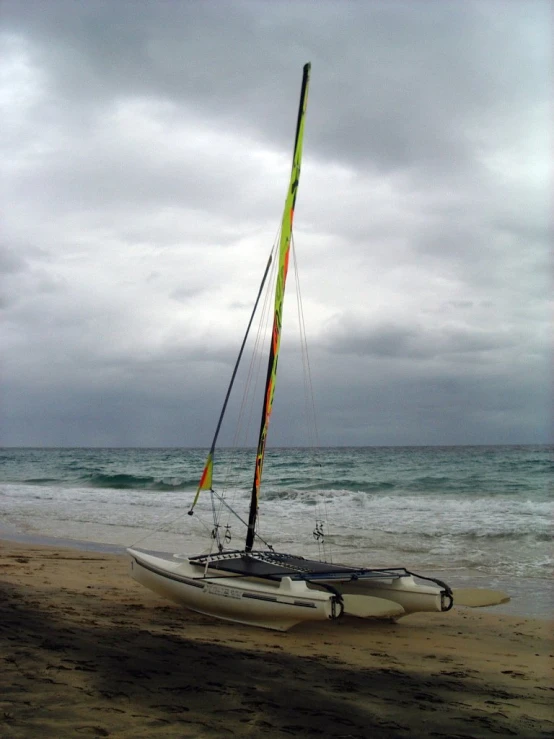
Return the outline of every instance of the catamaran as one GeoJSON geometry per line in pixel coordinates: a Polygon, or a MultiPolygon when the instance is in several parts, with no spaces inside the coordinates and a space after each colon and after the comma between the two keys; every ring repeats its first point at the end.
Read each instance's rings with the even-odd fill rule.
{"type": "MultiPolygon", "coordinates": [[[[127,550],[131,558],[131,575],[140,583],[153,591],[194,611],[234,622],[284,631],[303,621],[325,621],[339,618],[344,614],[365,618],[397,618],[419,611],[438,612],[450,610],[455,602],[465,605],[492,605],[507,600],[505,594],[494,591],[459,590],[459,596],[445,583],[435,578],[418,575],[403,567],[374,568],[346,565],[279,552],[262,539],[257,529],[260,495],[268,429],[273,406],[282,328],[283,309],[295,206],[300,176],[306,111],[311,67],[309,63],[304,65],[291,172],[279,237],[272,327],[260,427],[256,452],[248,518],[237,516],[246,528],[244,548],[230,550],[216,523],[212,535],[212,544],[207,552],[194,555],[153,552],[133,547],[127,550]],[[218,544],[213,552],[213,540],[218,544]]],[[[214,461],[218,436],[250,328],[272,261],[270,257],[230,382],[211,447],[189,512],[192,516],[200,495],[204,492],[227,504],[214,487],[214,461]]]]}

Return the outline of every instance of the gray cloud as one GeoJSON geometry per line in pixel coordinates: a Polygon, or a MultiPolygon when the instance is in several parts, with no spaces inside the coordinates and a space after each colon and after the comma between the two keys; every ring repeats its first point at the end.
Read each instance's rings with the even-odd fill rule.
{"type": "MultiPolygon", "coordinates": [[[[0,264],[3,420],[0,438],[2,444],[207,445],[281,213],[288,175],[301,66],[313,62],[302,180],[295,219],[296,241],[324,444],[536,442],[549,438],[551,174],[549,4],[544,0],[525,2],[324,2],[134,3],[4,0],[0,16],[0,41],[4,63],[0,81],[3,231],[0,264]]],[[[299,366],[289,315],[294,299],[289,296],[271,443],[302,444],[299,428],[289,419],[301,402],[299,366]]]]}
{"type": "Polygon", "coordinates": [[[390,357],[404,357],[414,359],[445,357],[449,355],[477,355],[483,361],[482,353],[497,350],[510,349],[521,344],[522,338],[489,330],[473,330],[457,327],[446,327],[432,331],[426,330],[419,326],[382,325],[370,327],[362,326],[357,327],[347,323],[331,332],[327,339],[330,350],[363,356],[390,357]]]}

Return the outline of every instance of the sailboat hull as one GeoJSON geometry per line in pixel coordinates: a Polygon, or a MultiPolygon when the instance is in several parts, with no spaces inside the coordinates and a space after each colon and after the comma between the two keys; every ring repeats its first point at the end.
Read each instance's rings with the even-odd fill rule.
{"type": "Polygon", "coordinates": [[[160,595],[194,611],[221,619],[260,627],[285,631],[303,621],[323,621],[339,617],[343,613],[360,617],[387,618],[397,619],[414,612],[438,612],[451,609],[452,601],[449,591],[428,582],[416,581],[413,575],[402,568],[383,571],[359,569],[268,552],[253,555],[237,552],[213,556],[184,557],[129,549],[132,577],[141,584],[160,595]]]}
{"type": "Polygon", "coordinates": [[[277,583],[260,582],[254,579],[224,575],[218,572],[192,565],[188,560],[177,560],[135,550],[128,550],[131,557],[131,575],[138,582],[152,591],[193,611],[225,620],[274,630],[285,631],[304,621],[327,621],[336,615],[335,598],[331,593],[311,590],[304,582],[297,582],[285,577],[277,583]]]}

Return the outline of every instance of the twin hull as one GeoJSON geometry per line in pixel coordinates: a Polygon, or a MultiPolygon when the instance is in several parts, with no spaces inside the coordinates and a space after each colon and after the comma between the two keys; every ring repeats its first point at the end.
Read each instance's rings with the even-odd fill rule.
{"type": "Polygon", "coordinates": [[[377,582],[360,580],[341,582],[320,580],[322,586],[285,577],[275,581],[230,575],[192,563],[187,559],[177,559],[170,555],[161,556],[130,549],[132,578],[154,592],[197,612],[234,622],[283,631],[303,621],[323,621],[339,617],[343,610],[340,595],[351,595],[383,598],[383,603],[392,602],[402,607],[404,615],[418,611],[440,611],[445,609],[439,587],[417,584],[411,576],[377,582]],[[331,585],[333,593],[325,589],[325,584],[331,585]]]}

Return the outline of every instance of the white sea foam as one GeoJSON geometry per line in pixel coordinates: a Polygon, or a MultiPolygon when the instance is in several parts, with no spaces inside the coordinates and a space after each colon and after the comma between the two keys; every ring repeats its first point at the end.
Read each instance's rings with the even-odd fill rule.
{"type": "MultiPolygon", "coordinates": [[[[370,552],[381,562],[408,561],[410,566],[431,565],[447,560],[451,568],[464,567],[482,573],[502,572],[507,575],[543,576],[552,564],[549,536],[554,513],[554,502],[521,500],[505,497],[466,499],[409,496],[383,497],[353,492],[318,493],[313,491],[309,494],[286,495],[286,500],[276,498],[264,502],[260,523],[260,532],[276,546],[303,551],[314,544],[313,535],[316,520],[323,520],[329,546],[333,545],[337,556],[353,551],[364,559],[370,552]]],[[[119,490],[106,488],[64,487],[5,484],[1,486],[0,511],[4,522],[24,532],[128,546],[148,531],[162,529],[155,538],[159,545],[196,543],[213,526],[208,495],[204,495],[193,518],[186,515],[193,494],[180,491],[119,490]]],[[[240,547],[243,536],[243,525],[225,512],[222,521],[230,524],[234,542],[240,547]]],[[[247,516],[247,495],[241,494],[237,507],[244,520],[247,516]]]]}

